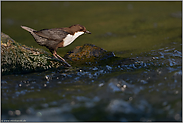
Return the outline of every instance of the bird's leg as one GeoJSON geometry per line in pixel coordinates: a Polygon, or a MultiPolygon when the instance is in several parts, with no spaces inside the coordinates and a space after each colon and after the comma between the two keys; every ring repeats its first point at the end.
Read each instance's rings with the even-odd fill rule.
{"type": "Polygon", "coordinates": [[[55,51],[54,51],[50,49],[49,48],[50,51],[57,60],[58,58],[56,55],[55,51]]]}
{"type": "Polygon", "coordinates": [[[64,61],[65,64],[67,64],[67,66],[71,67],[71,65],[66,62],[65,59],[64,59],[56,53],[57,57],[58,57],[63,61],[64,61]]]}
{"type": "Polygon", "coordinates": [[[71,65],[66,62],[65,59],[64,59],[56,53],[56,51],[53,52],[54,57],[58,59],[58,56],[66,65],[67,63],[67,66],[71,67],[71,65]]]}
{"type": "Polygon", "coordinates": [[[56,54],[53,53],[53,56],[58,59],[58,56],[57,58],[56,54]]]}

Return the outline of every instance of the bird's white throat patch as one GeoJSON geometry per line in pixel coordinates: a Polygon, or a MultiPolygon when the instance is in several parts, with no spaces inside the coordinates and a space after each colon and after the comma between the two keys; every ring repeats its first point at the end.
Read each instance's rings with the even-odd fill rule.
{"type": "Polygon", "coordinates": [[[64,47],[70,44],[78,37],[83,34],[85,33],[83,32],[77,32],[73,35],[68,34],[63,40],[64,41],[63,46],[64,47]]]}

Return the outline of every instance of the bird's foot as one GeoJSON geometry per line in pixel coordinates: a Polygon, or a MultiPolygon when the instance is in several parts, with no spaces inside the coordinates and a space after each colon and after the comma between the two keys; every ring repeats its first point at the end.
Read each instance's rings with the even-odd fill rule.
{"type": "Polygon", "coordinates": [[[58,60],[60,62],[64,63],[64,66],[71,67],[73,67],[71,65],[64,60],[60,59],[57,57],[55,57],[57,61],[58,60]]]}
{"type": "Polygon", "coordinates": [[[69,65],[66,61],[63,62],[69,67],[71,67],[70,63],[69,65]]]}

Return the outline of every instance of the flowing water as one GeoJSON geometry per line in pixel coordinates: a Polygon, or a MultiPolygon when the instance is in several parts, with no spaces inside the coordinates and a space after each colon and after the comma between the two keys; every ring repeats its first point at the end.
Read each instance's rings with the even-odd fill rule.
{"type": "Polygon", "coordinates": [[[181,44],[175,44],[172,46],[163,48],[146,53],[134,58],[138,61],[134,64],[113,66],[108,65],[102,66],[88,67],[51,70],[43,72],[17,75],[10,75],[2,76],[2,119],[28,121],[181,121],[182,115],[181,107],[182,103],[181,96],[182,98],[182,65],[182,52],[176,50],[175,46],[181,46],[181,44]]]}

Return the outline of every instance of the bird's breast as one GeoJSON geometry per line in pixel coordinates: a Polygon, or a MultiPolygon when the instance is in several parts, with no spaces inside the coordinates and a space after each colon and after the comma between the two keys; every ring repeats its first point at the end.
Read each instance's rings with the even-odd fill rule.
{"type": "Polygon", "coordinates": [[[70,44],[78,37],[83,34],[85,33],[83,32],[78,32],[74,33],[74,35],[68,34],[63,40],[63,47],[64,47],[70,44]]]}

